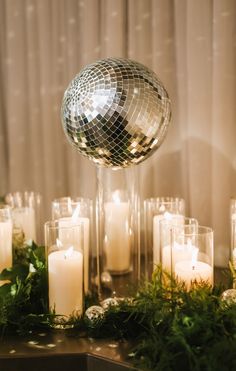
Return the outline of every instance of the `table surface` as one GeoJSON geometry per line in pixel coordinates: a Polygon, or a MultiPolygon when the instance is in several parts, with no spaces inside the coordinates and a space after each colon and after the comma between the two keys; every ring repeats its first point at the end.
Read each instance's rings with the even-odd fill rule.
{"type": "MultiPolygon", "coordinates": [[[[30,332],[27,336],[9,335],[0,338],[0,371],[12,371],[25,370],[27,369],[14,366],[16,368],[6,367],[8,359],[10,364],[10,360],[24,358],[36,359],[39,357],[71,355],[72,356],[84,354],[89,354],[119,363],[127,367],[129,363],[128,355],[132,350],[132,346],[129,342],[104,339],[83,338],[73,335],[68,335],[68,333],[62,330],[53,330],[48,333],[39,331],[34,333],[30,332]]],[[[215,269],[215,283],[225,282],[225,276],[223,273],[222,269],[215,269]]],[[[82,370],[90,370],[89,368],[85,368],[82,370]]],[[[109,371],[107,367],[105,371],[109,371]]],[[[81,369],[75,368],[77,370],[81,369]]]]}
{"type": "MultiPolygon", "coordinates": [[[[5,371],[1,366],[1,363],[5,368],[6,362],[14,359],[29,358],[33,361],[38,362],[38,358],[54,356],[60,356],[62,360],[62,356],[72,357],[76,355],[86,355],[90,354],[97,357],[101,357],[123,365],[124,366],[128,366],[128,355],[132,348],[131,344],[125,341],[115,341],[112,339],[109,340],[77,337],[75,334],[70,336],[63,330],[53,330],[48,333],[44,332],[40,332],[30,333],[26,336],[7,336],[0,340],[0,370],[5,371]]],[[[15,371],[12,367],[11,369],[15,371]]]]}

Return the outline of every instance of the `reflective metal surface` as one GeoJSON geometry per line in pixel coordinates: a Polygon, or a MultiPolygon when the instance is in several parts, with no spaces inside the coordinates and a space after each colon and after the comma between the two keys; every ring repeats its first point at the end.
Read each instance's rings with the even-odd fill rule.
{"type": "Polygon", "coordinates": [[[139,63],[125,59],[107,58],[87,66],[73,79],[65,92],[61,112],[63,127],[69,142],[82,154],[101,166],[116,168],[121,168],[142,162],[154,152],[161,144],[165,137],[171,115],[171,107],[168,95],[163,85],[151,70],[139,63]]]}

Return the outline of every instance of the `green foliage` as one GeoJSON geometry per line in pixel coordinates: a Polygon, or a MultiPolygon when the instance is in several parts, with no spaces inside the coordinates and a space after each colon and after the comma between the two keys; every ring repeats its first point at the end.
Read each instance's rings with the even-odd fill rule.
{"type": "Polygon", "coordinates": [[[137,367],[146,370],[160,371],[173,370],[213,371],[236,370],[236,305],[229,305],[221,300],[222,287],[211,287],[205,283],[193,284],[189,292],[184,285],[175,281],[158,266],[151,281],[143,284],[139,289],[133,301],[123,301],[117,306],[112,306],[106,311],[105,316],[98,326],[87,329],[90,336],[126,338],[137,343],[132,355],[137,367]]]}
{"type": "Polygon", "coordinates": [[[141,335],[141,340],[136,349],[135,356],[142,368],[148,370],[192,370],[196,371],[209,370],[231,370],[236,369],[236,358],[235,354],[236,344],[236,304],[231,306],[223,303],[220,298],[221,292],[221,288],[217,287],[212,288],[204,283],[198,285],[194,284],[190,291],[187,291],[185,287],[170,279],[166,273],[162,272],[160,268],[157,268],[152,281],[148,286],[139,292],[135,306],[137,311],[143,313],[142,324],[143,322],[145,330],[141,335]],[[167,277],[168,285],[163,284],[167,277]],[[164,277],[164,281],[160,276],[164,277]]]}
{"type": "MultiPolygon", "coordinates": [[[[6,280],[6,283],[0,287],[0,327],[3,330],[9,330],[13,329],[21,332],[26,330],[36,323],[36,319],[32,317],[37,314],[45,314],[47,306],[47,278],[44,252],[44,248],[33,243],[24,247],[24,254],[21,255],[22,261],[17,263],[11,268],[4,269],[0,275],[0,280],[6,280]]],[[[43,323],[45,319],[40,318],[39,316],[38,323],[43,323]]]]}
{"type": "MultiPolygon", "coordinates": [[[[144,282],[139,288],[133,299],[121,300],[115,305],[109,307],[102,318],[92,325],[86,318],[71,317],[68,321],[48,311],[48,298],[47,275],[44,252],[44,248],[33,243],[26,245],[24,241],[20,244],[18,239],[21,253],[16,255],[16,263],[13,268],[6,269],[0,273],[0,280],[9,280],[0,289],[0,330],[5,331],[16,331],[21,333],[39,328],[50,329],[55,323],[64,327],[74,325],[73,333],[82,336],[125,338],[136,344],[132,358],[139,368],[146,370],[171,371],[169,370],[217,371],[232,370],[236,369],[236,304],[230,305],[221,301],[222,287],[216,286],[212,288],[205,283],[193,284],[189,292],[184,285],[177,282],[159,267],[155,270],[151,282],[144,282]]],[[[92,295],[86,297],[85,306],[98,304],[97,297],[92,295]]]]}
{"type": "Polygon", "coordinates": [[[12,243],[13,257],[13,264],[27,264],[28,262],[28,256],[27,258],[28,250],[28,246],[26,242],[25,243],[25,238],[23,230],[19,228],[14,228],[13,231],[13,239],[12,243]]]}

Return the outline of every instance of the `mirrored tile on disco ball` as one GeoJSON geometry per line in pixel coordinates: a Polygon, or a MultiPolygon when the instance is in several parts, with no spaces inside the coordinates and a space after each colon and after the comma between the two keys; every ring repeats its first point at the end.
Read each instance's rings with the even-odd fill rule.
{"type": "Polygon", "coordinates": [[[152,71],[141,64],[130,60],[115,58],[109,58],[94,63],[86,67],[73,79],[65,92],[61,111],[63,127],[68,140],[82,154],[99,165],[114,168],[120,168],[139,163],[149,157],[161,144],[165,138],[171,115],[171,107],[168,95],[163,85],[152,71]]]}

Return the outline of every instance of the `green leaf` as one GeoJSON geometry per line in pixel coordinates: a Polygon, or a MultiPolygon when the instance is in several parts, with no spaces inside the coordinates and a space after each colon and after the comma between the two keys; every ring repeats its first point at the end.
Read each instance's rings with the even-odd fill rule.
{"type": "Polygon", "coordinates": [[[7,268],[3,270],[0,274],[0,280],[8,280],[12,282],[15,282],[17,278],[18,277],[22,279],[22,280],[26,279],[27,276],[29,272],[29,266],[27,265],[16,265],[11,268],[7,268]]]}

